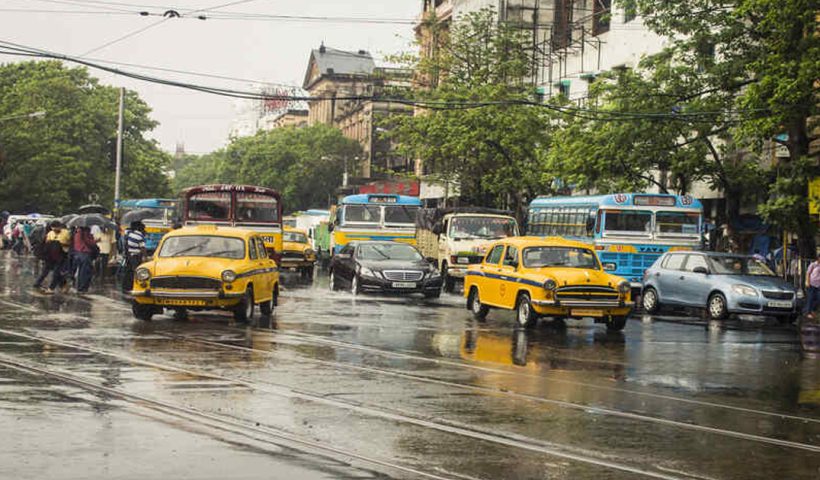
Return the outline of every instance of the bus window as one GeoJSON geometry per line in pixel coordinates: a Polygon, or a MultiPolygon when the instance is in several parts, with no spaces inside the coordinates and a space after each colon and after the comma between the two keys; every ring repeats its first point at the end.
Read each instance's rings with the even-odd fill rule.
{"type": "Polygon", "coordinates": [[[666,212],[660,211],[656,213],[656,228],[659,233],[688,234],[698,234],[700,219],[700,213],[676,212],[666,212]]]}
{"type": "Polygon", "coordinates": [[[279,221],[279,211],[277,199],[267,195],[243,192],[236,192],[236,198],[237,202],[236,209],[236,222],[258,222],[271,223],[279,221]]]}
{"type": "Polygon", "coordinates": [[[207,220],[230,221],[231,199],[231,194],[228,192],[207,192],[205,193],[199,193],[191,196],[188,205],[188,216],[190,220],[198,221],[207,220]]]}
{"type": "Polygon", "coordinates": [[[343,207],[343,221],[346,223],[361,223],[380,224],[381,210],[380,206],[370,205],[347,205],[343,207]]]}
{"type": "Polygon", "coordinates": [[[609,232],[615,231],[620,232],[644,232],[648,233],[651,231],[652,215],[651,211],[623,210],[606,210],[605,230],[609,232]]]}
{"type": "Polygon", "coordinates": [[[598,213],[595,208],[587,210],[585,229],[585,236],[590,238],[594,236],[596,223],[596,217],[598,213]]]}
{"type": "Polygon", "coordinates": [[[386,206],[384,209],[384,224],[415,224],[416,217],[419,207],[413,206],[397,205],[395,206],[386,206]]]}

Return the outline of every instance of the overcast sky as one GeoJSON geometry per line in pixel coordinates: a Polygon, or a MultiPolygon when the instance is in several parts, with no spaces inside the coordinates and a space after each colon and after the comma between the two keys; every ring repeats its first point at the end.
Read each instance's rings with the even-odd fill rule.
{"type": "MultiPolygon", "coordinates": [[[[265,20],[255,17],[251,19],[170,19],[134,36],[89,54],[88,58],[129,63],[279,83],[301,85],[311,50],[324,41],[326,45],[347,50],[365,49],[378,56],[408,50],[413,38],[412,26],[408,25],[292,20],[265,20]]],[[[12,42],[78,56],[129,33],[160,21],[162,16],[139,16],[138,10],[161,14],[170,8],[182,12],[233,3],[225,0],[0,0],[0,40],[12,42]],[[88,11],[99,13],[79,14],[60,13],[56,11],[88,11]],[[8,11],[20,8],[26,12],[8,11]],[[52,11],[38,13],[33,10],[52,11]]],[[[173,151],[178,141],[183,142],[188,152],[205,153],[225,144],[232,122],[237,115],[235,100],[127,79],[98,71],[91,72],[105,83],[136,90],[151,106],[160,126],[152,133],[164,149],[173,151]]],[[[200,14],[239,12],[252,14],[338,17],[415,19],[421,8],[421,0],[250,0],[200,14]]],[[[250,83],[197,77],[121,66],[120,68],[160,77],[214,86],[249,90],[250,83]]],[[[0,62],[21,61],[16,57],[0,55],[0,62]]]]}

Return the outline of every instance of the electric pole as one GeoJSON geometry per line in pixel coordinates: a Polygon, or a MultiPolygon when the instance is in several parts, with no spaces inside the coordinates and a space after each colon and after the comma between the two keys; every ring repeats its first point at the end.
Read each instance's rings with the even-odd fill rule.
{"type": "Polygon", "coordinates": [[[124,87],[120,87],[118,121],[116,153],[115,181],[114,202],[114,211],[118,211],[118,203],[120,199],[120,188],[122,161],[123,139],[123,125],[125,93],[124,87]]]}

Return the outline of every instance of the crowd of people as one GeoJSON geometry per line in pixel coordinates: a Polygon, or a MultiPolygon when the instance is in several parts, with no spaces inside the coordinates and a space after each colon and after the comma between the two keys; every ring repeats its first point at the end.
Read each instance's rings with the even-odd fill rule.
{"type": "Polygon", "coordinates": [[[59,220],[53,220],[45,226],[39,225],[34,221],[20,221],[15,224],[11,233],[11,241],[3,241],[3,248],[11,249],[18,255],[33,254],[41,264],[40,272],[35,281],[33,287],[45,294],[53,294],[58,291],[67,292],[74,290],[79,294],[87,293],[94,280],[104,281],[113,269],[122,280],[121,286],[124,291],[130,291],[133,280],[133,272],[145,257],[145,225],[138,221],[132,222],[122,235],[118,229],[94,225],[70,228],[59,220]]]}

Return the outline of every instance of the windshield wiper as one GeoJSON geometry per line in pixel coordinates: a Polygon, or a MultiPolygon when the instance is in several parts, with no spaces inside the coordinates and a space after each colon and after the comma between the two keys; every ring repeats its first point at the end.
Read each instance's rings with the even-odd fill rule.
{"type": "MultiPolygon", "coordinates": [[[[232,254],[237,255],[240,253],[235,250],[224,250],[220,251],[214,252],[209,252],[204,256],[218,256],[228,254],[232,254]]],[[[229,258],[234,258],[233,256],[229,258]]]]}
{"type": "Polygon", "coordinates": [[[179,251],[172,255],[170,256],[173,257],[178,257],[193,250],[198,249],[204,246],[206,242],[202,242],[204,243],[197,244],[187,248],[179,251]]]}

